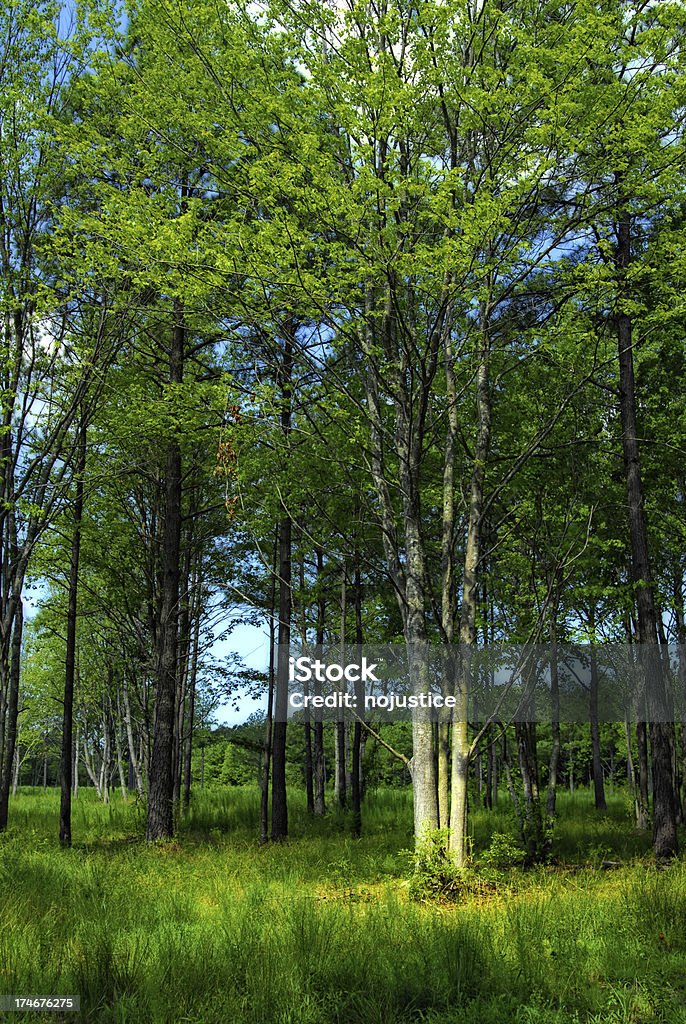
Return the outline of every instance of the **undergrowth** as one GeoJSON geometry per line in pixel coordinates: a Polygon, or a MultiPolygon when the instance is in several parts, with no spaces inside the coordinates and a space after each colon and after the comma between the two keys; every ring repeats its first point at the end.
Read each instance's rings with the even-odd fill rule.
{"type": "MultiPolygon", "coordinates": [[[[460,874],[439,859],[436,843],[416,852],[413,872],[403,851],[411,846],[411,805],[405,793],[369,794],[361,840],[353,837],[341,815],[313,823],[297,794],[291,805],[292,838],[283,845],[260,848],[254,835],[259,793],[237,789],[199,794],[176,842],[147,848],[143,840],[140,808],[117,798],[105,808],[86,790],[75,803],[73,850],[60,850],[57,840],[58,793],[23,792],[11,803],[11,830],[0,837],[0,993],[81,995],[82,1011],[61,1019],[102,1024],[472,1024],[678,1024],[686,1023],[686,869],[682,861],[658,872],[643,856],[645,838],[634,833],[618,800],[601,819],[585,803],[560,801],[558,865],[523,872],[517,865],[508,812],[474,815],[474,868],[460,874]],[[438,865],[452,897],[438,891],[429,902],[410,898],[438,865]],[[627,865],[611,872],[593,868],[590,850],[607,848],[627,865]]],[[[44,1016],[13,1013],[7,1021],[45,1020],[44,1016]]]]}

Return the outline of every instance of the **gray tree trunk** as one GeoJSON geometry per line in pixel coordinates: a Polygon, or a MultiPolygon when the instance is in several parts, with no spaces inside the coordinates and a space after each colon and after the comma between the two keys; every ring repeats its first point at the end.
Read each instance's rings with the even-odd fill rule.
{"type": "Polygon", "coordinates": [[[461,648],[463,652],[456,690],[457,701],[453,711],[453,736],[450,831],[450,850],[453,861],[459,867],[464,866],[468,858],[467,839],[468,834],[467,815],[468,776],[471,751],[468,730],[469,696],[469,682],[471,670],[471,651],[477,643],[477,603],[482,540],[485,471],[490,445],[491,423],[491,407],[489,373],[490,359],[490,339],[488,331],[488,310],[482,302],[480,313],[480,330],[477,351],[476,396],[476,441],[471,479],[462,591],[460,634],[461,648]]]}
{"type": "Polygon", "coordinates": [[[69,574],[65,672],[63,700],[62,743],[60,774],[60,813],[59,836],[61,846],[71,847],[71,807],[73,780],[73,725],[74,687],[76,660],[77,607],[82,519],[84,504],[84,477],[86,465],[87,428],[85,419],[82,414],[78,427],[79,436],[77,460],[75,470],[75,493],[73,511],[73,528],[69,574]]]}
{"type": "MultiPolygon", "coordinates": [[[[166,458],[162,566],[162,599],[157,656],[157,678],[152,747],[148,779],[148,805],[146,837],[149,842],[172,837],[174,833],[173,797],[174,793],[174,745],[178,660],[178,629],[180,582],[180,553],[182,498],[182,470],[181,449],[178,441],[172,434],[168,442],[166,458]]],[[[174,300],[174,321],[169,352],[169,383],[176,385],[183,383],[185,337],[186,333],[182,303],[174,300]]]]}
{"type": "MultiPolygon", "coordinates": [[[[666,706],[666,694],[657,634],[657,618],[650,563],[636,412],[632,325],[630,317],[621,307],[616,317],[619,363],[619,382],[622,441],[629,513],[632,566],[636,592],[639,642],[646,669],[650,677],[649,712],[653,799],[653,847],[658,862],[675,856],[678,850],[675,797],[673,788],[670,731],[666,722],[659,720],[666,706]]],[[[622,299],[627,298],[626,275],[631,263],[631,216],[626,209],[620,208],[617,230],[616,265],[622,299]]],[[[618,172],[615,183],[621,193],[622,176],[618,172]]]]}

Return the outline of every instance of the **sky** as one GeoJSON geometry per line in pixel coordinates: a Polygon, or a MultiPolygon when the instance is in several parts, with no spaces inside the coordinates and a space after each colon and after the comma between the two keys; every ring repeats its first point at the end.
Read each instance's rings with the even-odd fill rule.
{"type": "MultiPolygon", "coordinates": [[[[235,627],[226,639],[216,641],[211,650],[212,655],[219,660],[230,660],[233,653],[237,654],[246,667],[263,671],[267,668],[269,660],[269,635],[267,625],[259,627],[244,623],[235,627]]],[[[259,701],[239,691],[237,710],[230,704],[222,704],[213,715],[219,725],[235,725],[244,722],[250,714],[258,710],[266,711],[267,698],[265,694],[259,701]]]]}

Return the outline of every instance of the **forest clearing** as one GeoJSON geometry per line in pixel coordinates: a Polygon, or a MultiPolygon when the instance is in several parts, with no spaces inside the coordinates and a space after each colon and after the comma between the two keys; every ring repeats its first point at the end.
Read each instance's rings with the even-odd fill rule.
{"type": "Polygon", "coordinates": [[[682,0],[8,0],[0,5],[0,1015],[11,1022],[31,1017],[118,1024],[686,1024],[686,3],[682,0]],[[82,1005],[36,1008],[34,1001],[75,998],[82,1005]]]}
{"type": "MultiPolygon", "coordinates": [[[[260,847],[254,835],[260,797],[257,787],[232,787],[202,792],[175,842],[145,847],[143,809],[115,794],[109,806],[97,801],[93,790],[82,790],[73,808],[80,839],[70,852],[61,851],[56,837],[57,793],[26,789],[17,795],[13,828],[0,838],[0,875],[2,988],[10,991],[80,993],[82,1012],[57,1019],[109,1024],[114,1022],[220,1024],[419,1024],[682,1024],[686,1019],[686,870],[682,861],[660,871],[649,861],[650,837],[627,828],[630,813],[623,791],[611,795],[607,813],[597,815],[588,789],[561,796],[553,865],[525,871],[506,862],[516,851],[506,794],[501,811],[475,814],[475,865],[463,890],[439,899],[413,889],[411,798],[408,790],[384,790],[367,797],[363,838],[351,837],[349,816],[337,815],[316,823],[307,816],[303,792],[294,795],[292,835],[285,845],[260,847]],[[508,851],[489,857],[491,829],[511,838],[508,851]]],[[[7,1022],[45,1019],[45,1015],[10,1014],[7,1022]]]]}

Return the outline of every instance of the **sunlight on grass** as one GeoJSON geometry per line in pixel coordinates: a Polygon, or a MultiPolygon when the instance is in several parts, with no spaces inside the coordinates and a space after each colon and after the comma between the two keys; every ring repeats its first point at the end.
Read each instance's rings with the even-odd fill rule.
{"type": "MultiPolygon", "coordinates": [[[[176,843],[146,847],[140,806],[117,797],[105,808],[86,789],[74,804],[75,849],[62,851],[56,841],[58,794],[32,791],[21,792],[11,806],[12,829],[0,838],[0,992],[80,994],[83,1011],[63,1019],[93,1022],[144,1022],[353,1024],[428,1022],[432,1024],[609,1022],[682,1024],[686,1019],[686,871],[682,862],[660,872],[639,859],[646,847],[645,836],[631,836],[622,799],[615,799],[608,814],[596,820],[586,801],[562,801],[557,841],[561,864],[528,872],[504,872],[487,900],[468,897],[453,906],[413,903],[408,898],[411,805],[407,793],[370,794],[362,840],[353,839],[340,815],[309,822],[301,798],[291,803],[292,839],[280,846],[260,848],[254,837],[258,792],[239,788],[199,794],[176,843]],[[590,867],[599,848],[635,862],[608,872],[590,867]]],[[[475,815],[476,853],[486,848],[493,830],[506,833],[511,824],[504,808],[493,816],[475,815]]],[[[31,1015],[11,1015],[12,1021],[31,1020],[31,1015]]]]}

